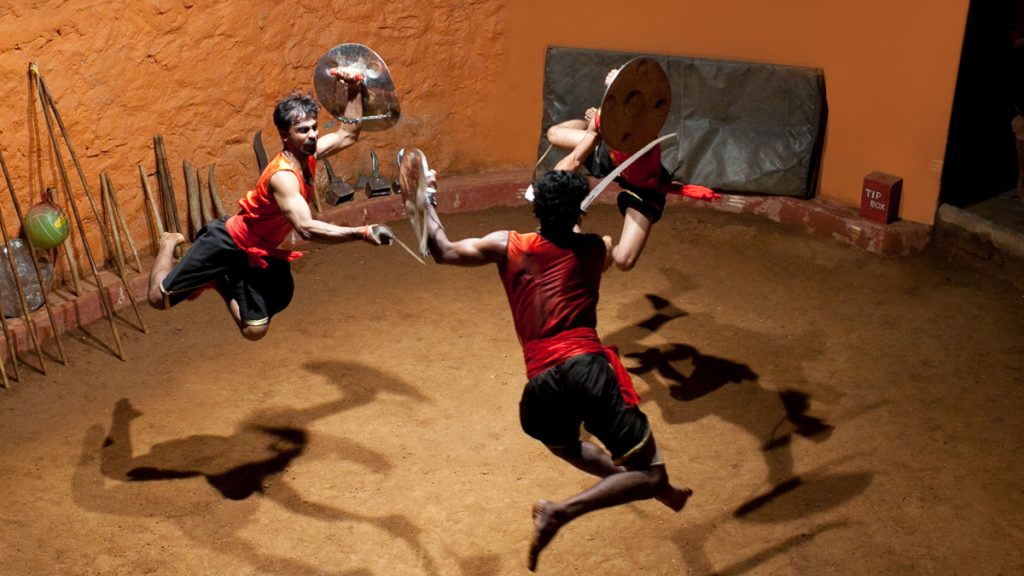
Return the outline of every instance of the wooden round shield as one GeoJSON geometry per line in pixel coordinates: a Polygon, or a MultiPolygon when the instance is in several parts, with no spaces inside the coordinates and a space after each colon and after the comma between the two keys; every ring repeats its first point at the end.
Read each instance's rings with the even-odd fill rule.
{"type": "Polygon", "coordinates": [[[400,107],[394,84],[386,65],[379,55],[365,45],[354,43],[345,43],[337,46],[328,51],[319,61],[313,74],[314,88],[318,99],[326,111],[336,118],[343,116],[347,98],[347,89],[328,72],[335,67],[350,67],[362,71],[364,88],[363,101],[362,130],[379,131],[387,129],[397,123],[400,116],[400,107]]]}
{"type": "Polygon", "coordinates": [[[608,146],[617,151],[632,154],[657,137],[663,127],[671,105],[671,87],[667,74],[655,59],[648,57],[639,57],[631,60],[621,67],[618,73],[606,90],[602,101],[600,121],[601,134],[608,146]]]}

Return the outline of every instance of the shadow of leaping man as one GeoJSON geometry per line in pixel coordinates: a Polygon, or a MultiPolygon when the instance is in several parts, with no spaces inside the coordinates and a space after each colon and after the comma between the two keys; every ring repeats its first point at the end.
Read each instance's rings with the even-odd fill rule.
{"type": "MultiPolygon", "coordinates": [[[[99,425],[89,428],[83,447],[82,460],[71,483],[75,502],[84,508],[119,515],[174,519],[188,538],[212,549],[249,561],[260,573],[295,574],[323,574],[327,572],[306,560],[262,551],[239,534],[256,510],[252,496],[258,494],[297,514],[328,522],[352,522],[369,525],[406,544],[428,574],[437,574],[439,569],[420,541],[421,530],[402,515],[374,516],[310,500],[286,482],[284,474],[294,460],[305,453],[311,439],[307,428],[315,421],[369,402],[381,391],[393,392],[422,402],[427,399],[403,382],[367,367],[340,363],[307,364],[308,371],[328,376],[343,394],[337,399],[306,407],[260,411],[243,421],[231,435],[198,434],[159,442],[143,454],[134,454],[130,423],[143,415],[126,398],[116,402],[107,435],[99,425]],[[221,498],[190,485],[166,481],[201,477],[221,498]],[[105,479],[118,481],[112,486],[105,479]]],[[[351,440],[318,435],[318,441],[333,443],[331,451],[374,472],[386,472],[391,466],[384,456],[351,440]]],[[[361,567],[355,571],[331,572],[352,576],[372,573],[361,567]]]]}

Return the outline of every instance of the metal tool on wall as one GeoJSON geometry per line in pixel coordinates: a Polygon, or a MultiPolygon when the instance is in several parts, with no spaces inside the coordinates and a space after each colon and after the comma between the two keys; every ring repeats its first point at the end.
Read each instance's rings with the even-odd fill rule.
{"type": "Polygon", "coordinates": [[[353,187],[358,190],[365,189],[369,179],[367,175],[363,174],[359,174],[357,178],[356,182],[353,187]]]}
{"type": "Polygon", "coordinates": [[[336,206],[342,203],[353,199],[355,192],[354,188],[344,180],[336,177],[331,164],[326,158],[322,160],[327,176],[328,185],[325,194],[325,201],[332,206],[336,206]]]}
{"type": "Polygon", "coordinates": [[[370,151],[372,166],[372,173],[369,177],[366,183],[365,188],[367,198],[382,196],[391,194],[393,191],[390,183],[380,175],[379,168],[379,161],[375,152],[370,151]]]}

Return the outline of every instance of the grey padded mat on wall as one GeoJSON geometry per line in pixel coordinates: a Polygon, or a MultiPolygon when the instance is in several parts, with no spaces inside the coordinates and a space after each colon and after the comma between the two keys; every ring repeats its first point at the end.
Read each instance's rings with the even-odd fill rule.
{"type": "MultiPolygon", "coordinates": [[[[724,192],[813,197],[817,188],[827,115],[824,75],[821,69],[731,61],[557,47],[549,47],[547,52],[544,81],[544,104],[538,158],[549,146],[545,135],[549,126],[574,118],[582,118],[586,108],[599,106],[605,89],[603,81],[608,71],[638,56],[652,56],[664,67],[672,85],[672,107],[661,134],[679,132],[679,138],[662,145],[662,163],[675,179],[687,183],[700,184],[724,192]]],[[[552,149],[539,169],[551,169],[565,153],[552,149]]]]}

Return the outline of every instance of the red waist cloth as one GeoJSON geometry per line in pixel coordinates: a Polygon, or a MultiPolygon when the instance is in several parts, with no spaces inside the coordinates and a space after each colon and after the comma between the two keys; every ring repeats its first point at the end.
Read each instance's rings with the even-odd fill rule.
{"type": "Polygon", "coordinates": [[[640,399],[634,388],[630,376],[620,361],[616,347],[602,345],[595,330],[591,328],[574,328],[560,333],[554,336],[529,342],[523,346],[523,350],[528,378],[532,378],[541,373],[573,357],[581,354],[598,353],[603,354],[615,372],[623,399],[627,406],[636,406],[640,399]]]}
{"type": "Polygon", "coordinates": [[[248,231],[242,226],[233,226],[232,224],[238,222],[238,216],[234,216],[228,219],[226,226],[231,237],[241,249],[247,253],[249,266],[257,268],[267,268],[268,264],[264,258],[270,257],[285,260],[290,262],[303,256],[303,252],[277,248],[269,248],[261,247],[258,238],[252,231],[248,231]]]}

